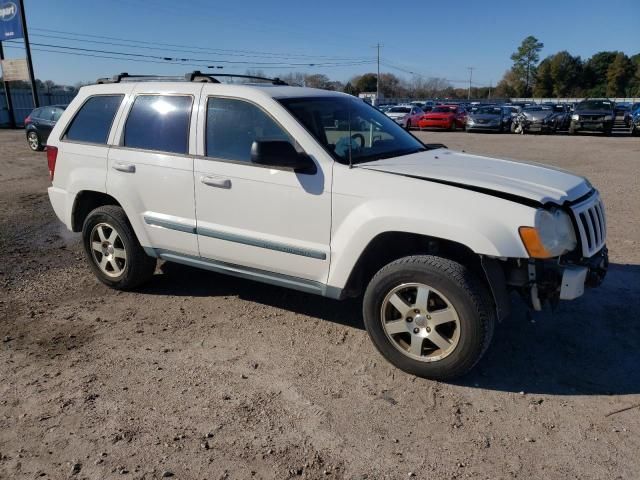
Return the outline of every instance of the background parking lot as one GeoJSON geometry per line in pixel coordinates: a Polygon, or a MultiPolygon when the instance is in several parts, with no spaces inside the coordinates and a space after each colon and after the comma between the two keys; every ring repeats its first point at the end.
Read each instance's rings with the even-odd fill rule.
{"type": "Polygon", "coordinates": [[[98,283],[84,260],[79,235],[67,232],[52,212],[46,193],[48,180],[45,154],[29,152],[23,131],[0,131],[0,440],[0,478],[157,478],[171,473],[177,478],[500,478],[636,479],[640,470],[640,407],[607,415],[640,402],[640,142],[634,137],[505,135],[440,132],[413,132],[422,140],[469,152],[543,163],[586,175],[601,192],[607,209],[611,270],[603,286],[583,298],[530,318],[517,298],[513,316],[498,327],[491,349],[473,373],[452,385],[415,378],[392,367],[374,350],[362,327],[359,301],[340,302],[170,264],[161,265],[149,285],[137,292],[118,293],[98,283]]]}

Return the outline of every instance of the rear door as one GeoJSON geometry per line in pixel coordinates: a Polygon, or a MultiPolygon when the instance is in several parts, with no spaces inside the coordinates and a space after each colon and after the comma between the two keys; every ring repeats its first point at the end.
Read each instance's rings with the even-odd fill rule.
{"type": "Polygon", "coordinates": [[[121,202],[143,246],[151,247],[157,250],[194,255],[199,254],[197,245],[193,181],[193,158],[189,151],[194,148],[196,116],[192,114],[201,88],[200,84],[186,83],[182,85],[158,83],[154,85],[139,84],[127,98],[127,108],[119,123],[115,145],[109,150],[107,181],[107,191],[121,202]]]}

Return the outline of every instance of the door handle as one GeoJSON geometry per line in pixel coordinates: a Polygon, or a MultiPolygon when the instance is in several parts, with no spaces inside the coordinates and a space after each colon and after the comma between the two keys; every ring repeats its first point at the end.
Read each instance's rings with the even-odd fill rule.
{"type": "Polygon", "coordinates": [[[131,164],[119,163],[115,163],[112,168],[115,170],[128,173],[135,173],[136,169],[135,165],[131,164]]]}
{"type": "Polygon", "coordinates": [[[219,188],[227,189],[231,189],[231,180],[204,176],[201,178],[201,182],[206,185],[219,188]]]}

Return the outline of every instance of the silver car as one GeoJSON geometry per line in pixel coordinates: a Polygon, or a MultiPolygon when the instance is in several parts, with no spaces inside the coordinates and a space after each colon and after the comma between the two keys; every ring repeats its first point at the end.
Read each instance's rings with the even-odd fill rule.
{"type": "Polygon", "coordinates": [[[395,122],[408,130],[413,127],[417,127],[419,121],[425,112],[419,107],[412,105],[399,105],[391,108],[385,112],[386,115],[395,121],[395,122]]]}
{"type": "Polygon", "coordinates": [[[502,132],[509,131],[510,129],[512,118],[511,111],[508,107],[494,106],[483,106],[479,107],[469,114],[467,118],[466,131],[489,130],[502,132]]]}

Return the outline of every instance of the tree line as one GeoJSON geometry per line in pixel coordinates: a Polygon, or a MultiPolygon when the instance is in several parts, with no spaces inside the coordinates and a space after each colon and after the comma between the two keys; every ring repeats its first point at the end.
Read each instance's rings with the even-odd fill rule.
{"type": "Polygon", "coordinates": [[[527,36],[511,57],[513,64],[495,88],[496,96],[508,97],[640,97],[640,53],[631,56],[619,51],[601,51],[584,60],[579,56],[574,56],[564,50],[548,56],[541,61],[539,57],[544,44],[532,36],[527,36]]]}

